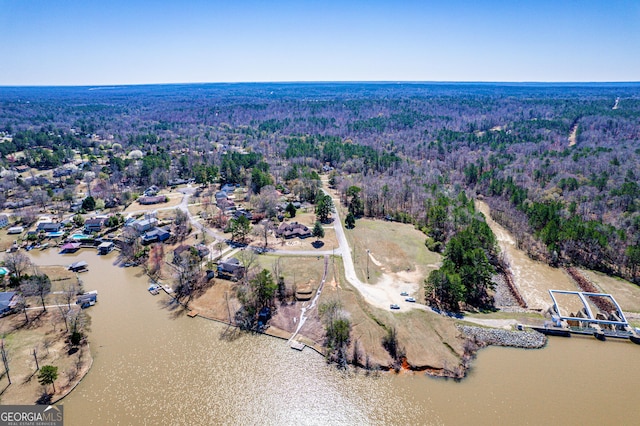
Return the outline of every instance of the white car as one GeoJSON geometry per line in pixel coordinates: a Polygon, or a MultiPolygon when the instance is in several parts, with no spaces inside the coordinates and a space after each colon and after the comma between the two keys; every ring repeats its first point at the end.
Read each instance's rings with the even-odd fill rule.
{"type": "Polygon", "coordinates": [[[391,304],[390,307],[390,309],[395,310],[401,309],[399,308],[401,307],[397,304],[391,304]]]}
{"type": "Polygon", "coordinates": [[[410,302],[415,303],[416,301],[416,299],[412,297],[408,297],[404,300],[407,302],[410,302]]]}

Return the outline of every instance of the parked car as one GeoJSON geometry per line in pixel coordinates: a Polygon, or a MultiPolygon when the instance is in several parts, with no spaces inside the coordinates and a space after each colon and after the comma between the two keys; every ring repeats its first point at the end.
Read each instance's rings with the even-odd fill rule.
{"type": "Polygon", "coordinates": [[[416,301],[416,299],[412,297],[408,297],[404,300],[407,302],[410,302],[415,303],[416,301]]]}
{"type": "Polygon", "coordinates": [[[408,292],[404,291],[399,294],[402,296],[408,296],[408,292]]]}
{"type": "Polygon", "coordinates": [[[401,309],[399,308],[401,307],[397,304],[391,304],[390,307],[390,309],[395,310],[401,309]]]}

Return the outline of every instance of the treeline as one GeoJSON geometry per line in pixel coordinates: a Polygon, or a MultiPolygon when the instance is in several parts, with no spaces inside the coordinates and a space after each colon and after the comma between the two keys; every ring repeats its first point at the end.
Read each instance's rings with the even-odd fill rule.
{"type": "Polygon", "coordinates": [[[1,153],[0,165],[7,168],[22,162],[41,169],[54,166],[78,154],[89,161],[85,169],[121,193],[128,184],[165,186],[178,179],[194,179],[201,184],[214,181],[248,184],[256,194],[267,186],[290,191],[307,201],[316,200],[320,173],[329,170],[335,174],[334,185],[347,201],[349,188],[357,187],[361,216],[398,220],[437,230],[430,236],[440,251],[454,234],[455,219],[448,215],[441,219],[442,195],[467,191],[469,198],[482,193],[502,222],[517,236],[520,245],[534,256],[553,262],[571,262],[637,278],[636,248],[640,243],[640,211],[638,182],[640,95],[635,84],[547,85],[338,83],[334,84],[261,84],[125,87],[107,91],[87,91],[80,88],[3,89],[0,98],[1,153]],[[7,155],[20,151],[27,155],[12,162],[7,155]],[[576,128],[575,145],[569,145],[569,133],[576,128]],[[128,156],[139,149],[141,158],[128,156]],[[612,109],[616,98],[620,98],[617,110],[612,109]],[[109,158],[107,169],[101,159],[109,158]]]}
{"type": "Polygon", "coordinates": [[[285,138],[286,148],[283,155],[285,159],[304,158],[312,158],[328,164],[334,167],[341,167],[351,160],[359,159],[366,170],[371,170],[381,172],[399,163],[401,160],[395,153],[391,152],[380,151],[367,146],[355,144],[351,141],[344,141],[340,138],[335,136],[327,136],[316,135],[312,136],[292,137],[285,138]]]}
{"type": "Polygon", "coordinates": [[[474,201],[461,192],[455,201],[440,194],[434,203],[430,206],[425,231],[429,236],[426,245],[439,244],[445,240],[445,235],[450,234],[445,248],[443,261],[440,269],[432,271],[425,282],[425,296],[429,303],[445,311],[459,311],[461,307],[485,309],[493,307],[493,301],[488,291],[495,287],[491,279],[498,261],[495,236],[481,215],[475,211],[474,201]],[[448,223],[451,228],[447,233],[448,223]]]}

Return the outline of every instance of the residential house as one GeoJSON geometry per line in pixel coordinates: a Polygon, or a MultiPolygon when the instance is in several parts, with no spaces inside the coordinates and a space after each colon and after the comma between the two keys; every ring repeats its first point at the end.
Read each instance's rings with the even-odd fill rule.
{"type": "Polygon", "coordinates": [[[153,217],[147,217],[147,218],[134,221],[129,225],[134,228],[137,232],[141,233],[149,230],[155,227],[158,222],[157,218],[153,217]]]}
{"type": "Polygon", "coordinates": [[[177,265],[181,263],[183,257],[183,253],[187,252],[191,252],[192,246],[188,245],[180,245],[173,251],[174,255],[173,259],[173,263],[177,265]]]}
{"type": "Polygon", "coordinates": [[[245,268],[241,265],[239,260],[236,258],[231,258],[224,261],[218,263],[218,273],[219,277],[229,279],[236,281],[240,279],[244,276],[245,272],[245,268]]]}
{"type": "Polygon", "coordinates": [[[312,233],[307,226],[304,225],[297,222],[292,222],[288,223],[282,223],[276,231],[276,235],[280,238],[286,238],[284,239],[295,238],[304,238],[311,237],[312,233]]]}
{"type": "Polygon", "coordinates": [[[59,168],[53,171],[53,177],[56,178],[64,177],[72,175],[75,171],[70,168],[64,167],[63,168],[59,168]]]}
{"type": "Polygon", "coordinates": [[[1,216],[0,214],[0,228],[3,228],[9,225],[9,219],[7,215],[2,214],[1,216]]]}
{"type": "Polygon", "coordinates": [[[93,218],[85,219],[84,229],[85,233],[89,233],[98,232],[102,231],[103,227],[105,226],[107,219],[106,217],[97,217],[93,218]]]}
{"type": "Polygon", "coordinates": [[[245,216],[247,219],[252,220],[253,216],[250,212],[243,209],[238,209],[240,210],[235,210],[232,215],[234,219],[238,219],[241,216],[245,216]]]}
{"type": "Polygon", "coordinates": [[[235,185],[231,184],[225,184],[221,187],[221,191],[225,192],[226,193],[233,193],[235,190],[235,185]]]}
{"type": "Polygon", "coordinates": [[[17,292],[0,292],[0,316],[5,315],[11,312],[16,305],[18,304],[20,297],[17,292]]]}
{"type": "Polygon", "coordinates": [[[175,186],[184,184],[188,183],[188,181],[187,179],[183,179],[178,178],[174,179],[170,179],[168,183],[171,186],[175,186]]]}
{"type": "Polygon", "coordinates": [[[158,195],[154,196],[145,196],[141,197],[137,200],[139,204],[144,205],[150,205],[154,204],[163,203],[167,201],[167,197],[163,195],[157,196],[158,195]]]}
{"type": "Polygon", "coordinates": [[[173,264],[179,264],[184,252],[192,250],[201,260],[208,255],[210,251],[204,244],[199,244],[194,246],[186,245],[181,245],[177,247],[174,251],[174,255],[173,264]]]}
{"type": "Polygon", "coordinates": [[[159,191],[159,189],[156,185],[152,185],[144,191],[143,195],[147,197],[152,197],[157,195],[159,191]]]}
{"type": "Polygon", "coordinates": [[[60,223],[46,222],[40,222],[37,227],[37,231],[50,232],[58,232],[62,228],[62,224],[60,223]]]}
{"type": "Polygon", "coordinates": [[[156,227],[149,231],[145,233],[142,237],[142,244],[147,245],[156,242],[163,242],[170,238],[171,233],[165,229],[156,227]]]}
{"type": "MultiPolygon", "coordinates": [[[[24,207],[33,205],[34,203],[33,199],[29,198],[22,198],[24,199],[20,199],[17,201],[9,201],[5,203],[5,207],[12,210],[24,207]]],[[[13,197],[18,199],[19,194],[13,197]]]]}
{"type": "Polygon", "coordinates": [[[200,258],[204,258],[210,254],[210,250],[206,245],[202,244],[199,244],[195,245],[195,249],[196,249],[200,258]]]}
{"type": "Polygon", "coordinates": [[[217,200],[217,204],[218,208],[225,212],[235,210],[236,208],[235,203],[231,200],[224,198],[226,199],[223,199],[217,200]]]}
{"type": "Polygon", "coordinates": [[[33,177],[29,177],[25,179],[24,178],[24,183],[30,186],[46,186],[50,184],[50,180],[43,176],[35,176],[33,177]]]}

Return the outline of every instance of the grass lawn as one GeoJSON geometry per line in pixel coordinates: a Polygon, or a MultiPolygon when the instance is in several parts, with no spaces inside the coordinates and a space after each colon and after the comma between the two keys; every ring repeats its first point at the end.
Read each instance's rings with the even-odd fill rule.
{"type": "Polygon", "coordinates": [[[320,283],[324,270],[324,256],[314,257],[279,256],[267,254],[257,256],[257,263],[260,269],[268,269],[273,275],[274,263],[279,261],[280,274],[285,278],[285,283],[288,288],[293,288],[294,283],[297,286],[312,283],[312,288],[316,289],[320,283]]]}
{"type": "MultiPolygon", "coordinates": [[[[8,378],[3,375],[0,379],[0,390],[5,389],[0,396],[0,404],[34,404],[42,393],[43,387],[38,383],[36,363],[33,353],[35,348],[39,366],[50,365],[58,367],[58,378],[55,382],[56,392],[54,400],[70,390],[86,373],[91,364],[92,360],[88,346],[82,346],[78,352],[69,351],[70,347],[65,341],[68,335],[58,312],[51,309],[46,313],[29,311],[30,323],[25,325],[25,319],[22,313],[15,314],[4,318],[0,322],[0,334],[4,340],[10,363],[10,375],[12,384],[8,386],[8,378]]],[[[47,390],[51,393],[52,387],[48,386],[47,390]]]]}
{"type": "Polygon", "coordinates": [[[411,225],[370,219],[358,219],[354,229],[345,230],[351,249],[357,274],[361,280],[367,281],[367,267],[369,271],[369,282],[376,282],[383,272],[415,271],[418,266],[426,275],[429,271],[437,268],[441,258],[439,254],[429,251],[424,244],[425,236],[411,225]],[[367,251],[369,251],[370,256],[367,262],[367,251]]]}
{"type": "Polygon", "coordinates": [[[170,201],[162,203],[147,205],[142,205],[136,201],[132,203],[125,209],[124,209],[123,213],[138,212],[147,211],[151,211],[159,209],[165,209],[178,206],[181,202],[184,194],[178,193],[162,193],[158,195],[164,195],[168,197],[170,201]]]}
{"type": "Polygon", "coordinates": [[[14,241],[19,240],[22,236],[24,234],[11,234],[11,235],[7,233],[7,228],[11,226],[11,225],[6,228],[1,230],[0,231],[0,251],[5,251],[10,248],[14,241]]]}
{"type": "MultiPolygon", "coordinates": [[[[351,342],[348,353],[351,359],[355,342],[360,346],[362,352],[368,354],[371,363],[387,366],[391,364],[392,360],[382,345],[382,339],[390,328],[396,329],[400,347],[404,348],[408,363],[414,367],[431,369],[435,371],[446,368],[454,368],[460,364],[460,357],[463,352],[462,342],[453,320],[429,312],[418,310],[393,312],[372,307],[364,301],[359,292],[345,281],[341,258],[336,259],[337,282],[329,277],[320,298],[320,304],[338,298],[352,323],[351,342]]],[[[364,354],[361,359],[361,363],[365,363],[364,354]]]]}

